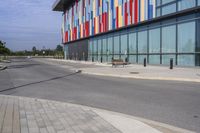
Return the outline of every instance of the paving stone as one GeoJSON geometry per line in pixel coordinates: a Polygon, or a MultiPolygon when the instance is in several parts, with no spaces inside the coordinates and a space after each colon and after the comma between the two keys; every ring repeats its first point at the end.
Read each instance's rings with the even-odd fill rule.
{"type": "Polygon", "coordinates": [[[0,128],[0,132],[5,133],[43,133],[92,133],[101,132],[118,133],[118,130],[117,130],[95,113],[93,111],[86,109],[82,109],[82,107],[76,106],[72,106],[65,103],[36,99],[19,97],[5,96],[0,95],[0,128]]]}

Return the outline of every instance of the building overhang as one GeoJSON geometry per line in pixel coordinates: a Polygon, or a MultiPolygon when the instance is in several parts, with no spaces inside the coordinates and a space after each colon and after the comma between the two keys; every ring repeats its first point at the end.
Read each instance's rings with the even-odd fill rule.
{"type": "Polygon", "coordinates": [[[63,12],[71,6],[75,1],[76,0],[56,0],[53,5],[52,8],[53,11],[58,11],[63,12]]]}

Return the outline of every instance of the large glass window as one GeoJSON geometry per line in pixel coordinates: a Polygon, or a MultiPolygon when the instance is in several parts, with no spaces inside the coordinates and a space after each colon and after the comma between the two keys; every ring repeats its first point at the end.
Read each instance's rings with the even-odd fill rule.
{"type": "Polygon", "coordinates": [[[129,62],[132,63],[136,63],[137,62],[136,57],[138,56],[134,55],[129,55],[129,62]]]}
{"type": "Polygon", "coordinates": [[[195,55],[178,55],[178,65],[181,66],[195,66],[195,55]]]}
{"type": "Polygon", "coordinates": [[[98,61],[98,49],[97,40],[95,40],[93,41],[94,49],[94,53],[93,58],[94,56],[94,61],[98,61]]]}
{"type": "Polygon", "coordinates": [[[102,50],[102,54],[106,55],[107,53],[107,39],[105,38],[103,39],[102,50]]]}
{"type": "Polygon", "coordinates": [[[147,53],[147,31],[140,31],[142,32],[138,32],[138,53],[147,53]]]}
{"type": "Polygon", "coordinates": [[[149,55],[149,64],[160,64],[160,55],[149,55]]]}
{"type": "Polygon", "coordinates": [[[125,35],[121,35],[121,57],[124,61],[127,56],[128,48],[127,50],[128,43],[127,38],[128,40],[127,35],[128,34],[123,34],[125,35]]]}
{"type": "Polygon", "coordinates": [[[144,62],[145,57],[147,60],[147,55],[138,55],[138,62],[139,64],[143,64],[144,62]]]}
{"type": "Polygon", "coordinates": [[[149,53],[160,53],[160,28],[155,29],[149,30],[149,53]]]}
{"type": "Polygon", "coordinates": [[[196,0],[179,0],[178,3],[178,9],[179,11],[182,10],[189,8],[191,8],[195,6],[196,0]]]}
{"type": "Polygon", "coordinates": [[[107,61],[107,40],[108,39],[104,38],[102,44],[102,55],[103,53],[102,57],[102,61],[105,62],[107,61]]]}
{"type": "Polygon", "coordinates": [[[108,39],[108,49],[107,53],[108,57],[108,61],[111,62],[113,55],[112,56],[113,52],[113,39],[114,38],[110,37],[108,39]]]}
{"type": "Polygon", "coordinates": [[[97,56],[98,52],[98,49],[97,40],[95,40],[93,41],[94,49],[94,54],[96,54],[97,56]]]}
{"type": "Polygon", "coordinates": [[[130,33],[129,36],[129,54],[136,54],[137,52],[137,40],[136,33],[130,33]]]}
{"type": "Polygon", "coordinates": [[[164,27],[162,29],[162,52],[165,53],[175,53],[176,51],[176,26],[174,25],[170,26],[164,27]]]}
{"type": "Polygon", "coordinates": [[[175,56],[176,57],[175,55],[162,55],[162,64],[166,65],[170,65],[170,59],[173,59],[173,63],[175,66],[175,60],[176,62],[175,58],[176,60],[175,56]]]}
{"type": "Polygon", "coordinates": [[[198,0],[198,5],[200,5],[200,0],[198,0]]]}
{"type": "Polygon", "coordinates": [[[120,45],[119,47],[120,44],[120,40],[119,42],[120,39],[119,36],[115,36],[114,39],[114,54],[115,54],[114,58],[119,58],[120,45]]]}
{"type": "Polygon", "coordinates": [[[195,22],[188,22],[190,23],[186,23],[178,24],[178,52],[195,52],[195,22]]]}
{"type": "Polygon", "coordinates": [[[162,4],[166,4],[172,2],[177,0],[162,0],[162,4]]]}
{"type": "Polygon", "coordinates": [[[176,3],[168,5],[162,7],[162,15],[164,15],[176,12],[176,3]]]}
{"type": "Polygon", "coordinates": [[[88,60],[92,60],[93,48],[93,41],[91,40],[89,41],[88,54],[88,60]]]}
{"type": "Polygon", "coordinates": [[[101,61],[102,49],[102,40],[100,39],[98,39],[98,61],[101,61]]]}

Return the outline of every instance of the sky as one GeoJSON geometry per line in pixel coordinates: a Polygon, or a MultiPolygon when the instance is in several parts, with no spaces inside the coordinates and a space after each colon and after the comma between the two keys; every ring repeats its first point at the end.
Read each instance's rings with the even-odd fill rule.
{"type": "Polygon", "coordinates": [[[44,47],[47,49],[54,49],[59,44],[61,44],[61,33],[62,13],[60,12],[54,12],[52,11],[52,7],[53,3],[57,0],[0,0],[0,40],[2,40],[7,43],[6,44],[7,47],[14,51],[25,50],[31,50],[34,45],[37,49],[41,49],[44,47]]]}

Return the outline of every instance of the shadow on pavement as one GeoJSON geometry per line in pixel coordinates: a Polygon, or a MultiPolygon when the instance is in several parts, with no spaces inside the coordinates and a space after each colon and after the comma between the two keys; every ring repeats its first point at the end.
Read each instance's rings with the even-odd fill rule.
{"type": "Polygon", "coordinates": [[[9,89],[0,90],[0,93],[8,91],[13,90],[24,87],[28,86],[42,83],[55,80],[67,77],[75,75],[79,73],[81,73],[81,71],[80,71],[66,75],[52,78],[45,80],[35,82],[22,85],[14,87],[8,88],[9,89]]]}
{"type": "Polygon", "coordinates": [[[41,64],[25,64],[23,65],[11,65],[7,67],[7,69],[11,69],[24,68],[35,66],[39,65],[41,64]]]}

